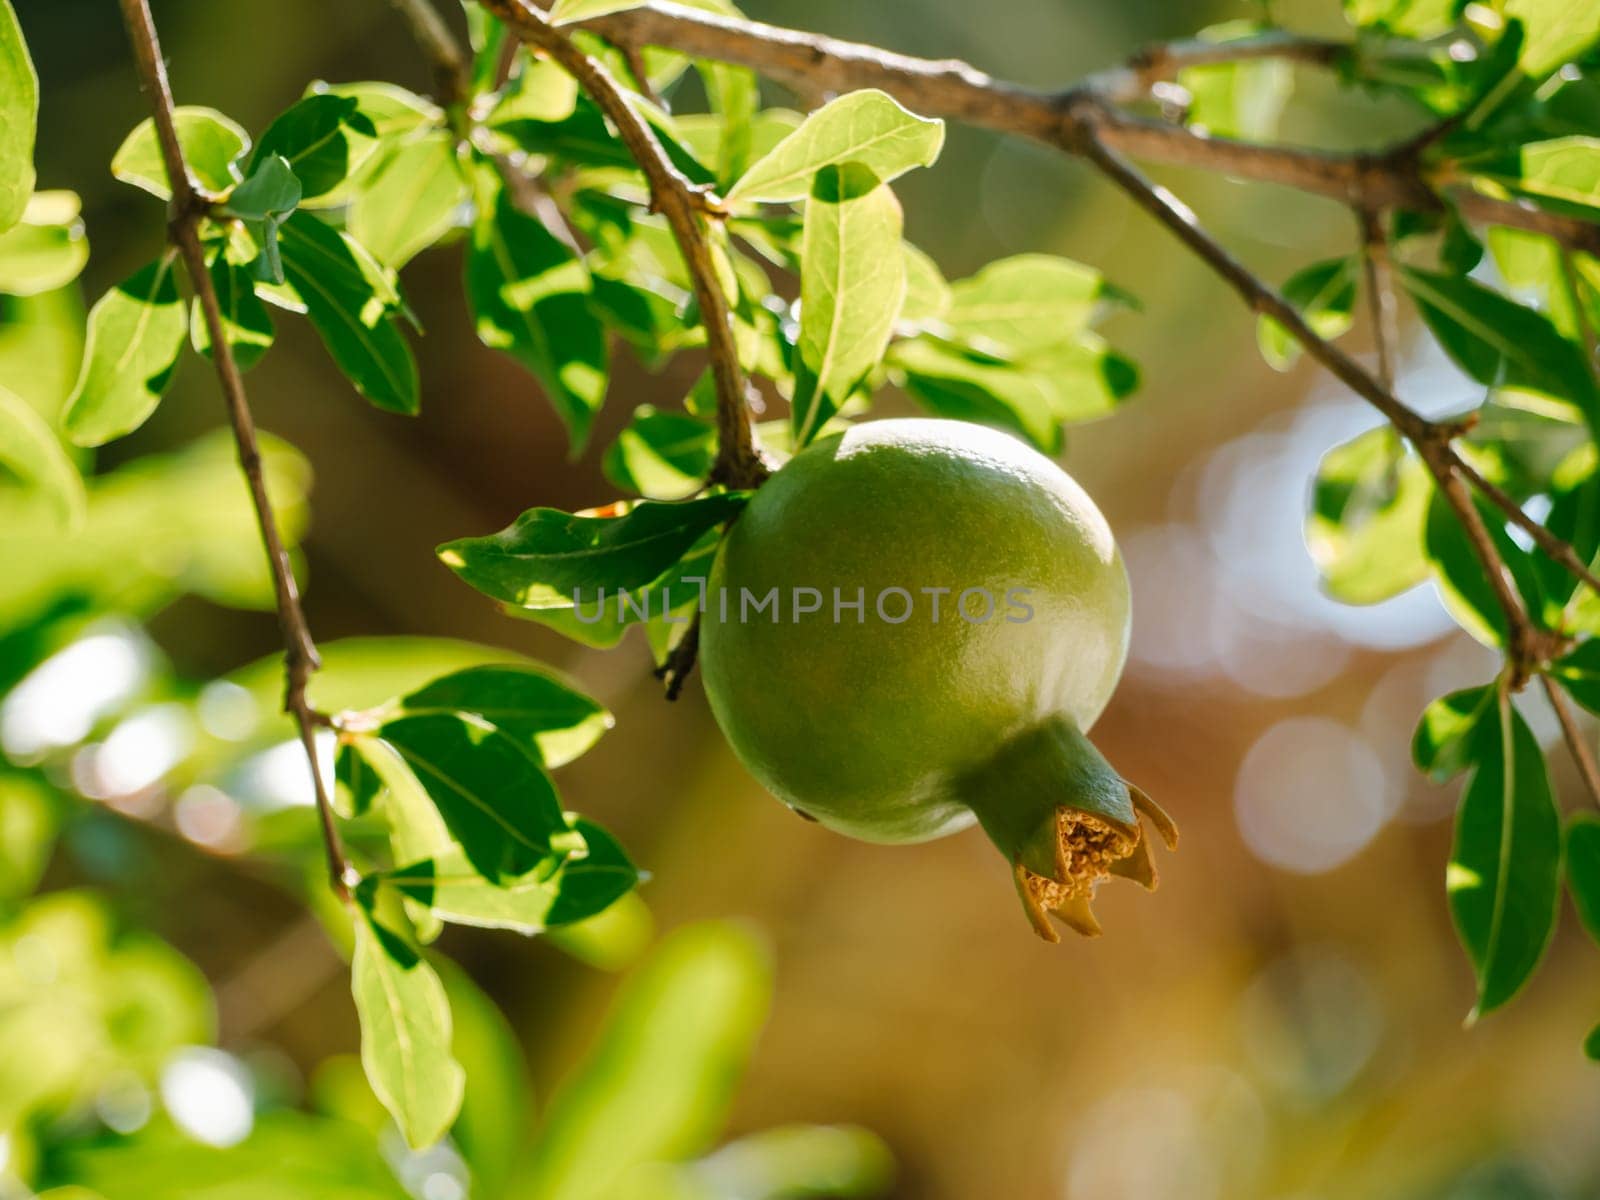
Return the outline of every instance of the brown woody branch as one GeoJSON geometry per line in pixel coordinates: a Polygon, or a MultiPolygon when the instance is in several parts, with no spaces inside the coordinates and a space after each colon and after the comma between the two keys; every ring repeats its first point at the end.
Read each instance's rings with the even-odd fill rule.
{"type": "Polygon", "coordinates": [[[184,261],[206,323],[214,364],[270,567],[277,613],[285,645],[285,711],[295,719],[311,773],[332,888],[341,899],[347,898],[353,878],[334,823],[330,797],[316,758],[315,732],[324,719],[312,707],[307,696],[308,682],[321,663],[301,605],[294,575],[267,490],[256,429],[239,368],[233,356],[218,298],[207,265],[198,227],[212,201],[189,176],[176,126],[173,101],[157,32],[146,0],[119,0],[144,90],[149,95],[157,135],[172,192],[168,234],[184,261]]]}
{"type": "Polygon", "coordinates": [[[1113,106],[1129,99],[1138,82],[1183,66],[1228,60],[1245,53],[1325,61],[1337,52],[1327,44],[1305,39],[1215,44],[1183,43],[1175,48],[1145,50],[1130,67],[1090,77],[1077,86],[1049,94],[999,80],[960,60],[924,60],[854,43],[652,0],[643,6],[582,23],[616,43],[652,44],[752,68],[782,84],[806,92],[880,88],[920,113],[1030,138],[1075,153],[1082,140],[1081,122],[1092,114],[1102,146],[1153,163],[1193,167],[1259,182],[1269,182],[1377,209],[1406,208],[1424,212],[1443,211],[1447,199],[1469,220],[1549,234],[1571,247],[1600,252],[1600,226],[1514,201],[1483,195],[1449,181],[1435,182],[1413,143],[1376,153],[1338,154],[1212,138],[1175,125],[1119,113],[1113,106]],[[1159,72],[1140,65],[1141,59],[1158,64],[1159,72]]]}

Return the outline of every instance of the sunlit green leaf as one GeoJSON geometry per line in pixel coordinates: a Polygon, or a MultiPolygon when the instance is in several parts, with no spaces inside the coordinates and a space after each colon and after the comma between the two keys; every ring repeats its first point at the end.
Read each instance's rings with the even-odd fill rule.
{"type": "Polygon", "coordinates": [[[899,316],[902,321],[917,323],[940,319],[947,313],[952,301],[952,291],[936,264],[927,254],[908,242],[904,246],[906,281],[906,293],[899,316]]]}
{"type": "Polygon", "coordinates": [[[1021,354],[1069,341],[1086,329],[1100,307],[1109,301],[1127,298],[1108,284],[1098,271],[1068,259],[1044,254],[1023,254],[995,261],[972,276],[951,284],[951,301],[943,317],[960,337],[981,339],[980,349],[1021,354]]]}
{"type": "Polygon", "coordinates": [[[613,724],[611,715],[601,705],[546,670],[514,664],[495,664],[467,668],[434,680],[399,702],[406,715],[459,714],[478,718],[523,744],[549,768],[559,767],[581,755],[613,724]]]}
{"type": "Polygon", "coordinates": [[[573,823],[588,849],[582,856],[554,857],[523,874],[490,881],[477,872],[464,854],[453,852],[415,862],[382,874],[381,881],[448,922],[536,934],[550,928],[581,920],[601,912],[634,886],[638,874],[614,838],[594,824],[580,819],[573,823]]]}
{"type": "Polygon", "coordinates": [[[906,388],[922,407],[941,417],[971,421],[1017,432],[1048,453],[1059,451],[1061,437],[1052,388],[1043,381],[1005,361],[967,353],[956,347],[926,338],[919,338],[893,346],[890,361],[904,376],[906,388]]]}
{"type": "Polygon", "coordinates": [[[179,294],[172,257],[166,256],[150,264],[105,294],[90,311],[83,364],[64,416],[66,432],[77,445],[102,445],[139,427],[150,416],[171,383],[187,330],[187,309],[179,294]]]}
{"type": "Polygon", "coordinates": [[[584,263],[539,221],[522,213],[504,191],[496,188],[473,226],[472,245],[467,261],[467,287],[479,337],[487,346],[506,351],[538,378],[566,427],[575,454],[585,446],[595,415],[603,402],[608,378],[607,351],[603,328],[585,300],[591,284],[584,263]]]}
{"type": "Polygon", "coordinates": [[[48,864],[61,818],[48,788],[32,779],[21,775],[0,774],[0,901],[13,900],[31,892],[48,864]]]}
{"type": "Polygon", "coordinates": [[[522,749],[520,740],[480,721],[451,714],[404,716],[389,721],[380,729],[381,738],[398,752],[427,792],[449,830],[479,873],[492,880],[524,874],[552,851],[552,838],[565,844],[567,828],[553,784],[529,750],[522,749]]]}
{"type": "Polygon", "coordinates": [[[523,1196],[528,1200],[589,1200],[616,1195],[619,1182],[640,1163],[684,1158],[705,1150],[724,1119],[739,1074],[767,1012],[771,971],[760,948],[739,928],[720,925],[689,926],[666,939],[626,987],[594,1048],[553,1099],[543,1127],[527,1159],[523,1196]]]}
{"type": "Polygon", "coordinates": [[[359,98],[326,91],[305,97],[277,117],[262,136],[251,161],[252,173],[271,155],[282,156],[301,182],[305,199],[317,198],[339,186],[373,150],[377,132],[372,120],[362,112],[359,98]]]}
{"type": "Polygon", "coordinates": [[[606,452],[602,464],[607,478],[618,487],[652,499],[673,500],[686,499],[702,489],[715,453],[715,430],[706,421],[686,414],[659,410],[646,404],[636,410],[630,422],[606,452]]]}
{"type": "Polygon", "coordinates": [[[1600,10],[1589,0],[1505,0],[1504,13],[1507,18],[1519,20],[1525,29],[1525,36],[1519,64],[1528,75],[1538,78],[1580,55],[1600,38],[1600,10]]]}
{"type": "Polygon", "coordinates": [[[366,1074],[380,1100],[395,1118],[408,1143],[417,1149],[434,1144],[445,1134],[460,1108],[464,1089],[464,1073],[451,1054],[451,1014],[445,991],[438,977],[416,949],[368,916],[358,914],[355,920],[355,948],[352,966],[352,991],[362,1030],[361,1055],[366,1074]]]}
{"type": "Polygon", "coordinates": [[[764,1200],[805,1200],[809,1198],[835,1200],[886,1195],[894,1177],[894,1160],[888,1147],[873,1133],[856,1127],[795,1125],[772,1128],[742,1137],[683,1169],[684,1175],[716,1196],[760,1197],[764,1200]]]}
{"type": "Polygon", "coordinates": [[[791,415],[796,447],[804,447],[882,358],[902,305],[905,289],[905,260],[901,243],[902,211],[894,193],[865,168],[853,162],[820,169],[806,207],[801,264],[801,305],[798,349],[801,366],[791,415]]]}
{"type": "MultiPolygon", "coordinates": [[[[256,292],[248,269],[230,263],[225,255],[217,254],[211,262],[209,272],[218,301],[226,340],[232,351],[234,361],[241,370],[247,370],[258,362],[275,340],[275,331],[270,315],[256,292]]],[[[197,298],[190,319],[191,340],[196,350],[208,357],[212,357],[209,327],[197,298]]]]}
{"type": "Polygon", "coordinates": [[[801,126],[753,165],[728,192],[728,201],[777,202],[804,199],[812,190],[813,177],[825,167],[853,163],[886,184],[914,167],[931,165],[937,158],[944,141],[943,121],[918,117],[886,93],[870,89],[843,95],[810,114],[801,126]]]}
{"type": "Polygon", "coordinates": [[[1488,386],[1530,390],[1571,405],[1594,427],[1600,420],[1600,403],[1594,378],[1579,347],[1556,331],[1549,318],[1471,280],[1404,267],[1400,276],[1441,346],[1470,377],[1488,386]]]}
{"type": "Polygon", "coordinates": [[[27,201],[18,223],[0,235],[0,292],[16,295],[33,295],[60,287],[76,278],[89,258],[89,247],[79,215],[80,205],[76,194],[66,191],[35,192],[27,201]]]}
{"type": "Polygon", "coordinates": [[[355,388],[381,409],[414,414],[419,408],[419,385],[415,360],[393,317],[390,301],[344,236],[311,214],[299,210],[284,223],[281,243],[285,276],[305,305],[309,318],[337,365],[355,388]]]}
{"type": "Polygon", "coordinates": [[[557,0],[550,9],[549,19],[556,24],[575,22],[639,6],[645,0],[557,0]]]}
{"type": "Polygon", "coordinates": [[[631,506],[613,506],[617,515],[570,514],[557,509],[537,508],[523,513],[511,527],[488,537],[458,539],[439,548],[440,559],[472,587],[501,602],[532,609],[570,608],[581,600],[587,604],[603,590],[607,595],[642,587],[658,578],[707,532],[733,517],[747,500],[742,494],[717,494],[673,504],[645,500],[631,506]]]}
{"type": "Polygon", "coordinates": [[[34,409],[4,386],[0,386],[0,479],[8,471],[28,490],[44,498],[60,529],[72,529],[82,522],[86,506],[85,488],[77,468],[63,449],[55,433],[34,409]]]}
{"type": "MultiPolygon", "coordinates": [[[[1190,101],[1185,114],[1188,123],[1214,136],[1261,141],[1270,139],[1276,131],[1279,117],[1293,88],[1293,74],[1289,61],[1267,57],[1256,57],[1180,70],[1177,82],[1189,93],[1190,101]]],[[[1207,28],[1198,35],[1201,41],[1223,43],[1261,36],[1266,28],[1254,20],[1238,20],[1207,28]]]]}
{"type": "Polygon", "coordinates": [[[1540,745],[1503,692],[1485,712],[1472,752],[1477,767],[1466,788],[1457,818],[1456,835],[1446,880],[1452,918],[1478,975],[1478,998],[1473,1015],[1486,1015],[1513,997],[1539,963],[1553,931],[1558,897],[1561,829],[1540,745]]]}
{"type": "MultiPolygon", "coordinates": [[[[204,189],[214,193],[226,192],[241,179],[237,164],[250,147],[250,138],[241,126],[216,110],[195,106],[180,106],[176,111],[176,126],[188,171],[204,189]]],[[[110,169],[115,177],[162,199],[170,199],[171,188],[153,121],[147,118],[130,133],[113,156],[110,169]]]]}
{"type": "MultiPolygon", "coordinates": [[[[1358,264],[1354,257],[1342,257],[1309,266],[1296,273],[1284,285],[1283,294],[1318,335],[1326,339],[1337,338],[1351,327],[1357,292],[1358,264]]],[[[1262,356],[1277,370],[1286,370],[1296,362],[1302,349],[1298,341],[1279,322],[1264,315],[1258,320],[1257,339],[1262,356]]]]}
{"type": "Polygon", "coordinates": [[[7,230],[20,219],[34,187],[35,175],[33,160],[38,108],[38,78],[10,0],[0,0],[0,232],[7,230]]]}
{"type": "Polygon", "coordinates": [[[1306,543],[1327,591],[1337,599],[1350,604],[1371,604],[1393,597],[1423,581],[1429,572],[1423,544],[1424,525],[1432,490],[1429,474],[1415,455],[1407,451],[1392,429],[1376,428],[1328,452],[1317,469],[1306,526],[1306,543]]]}
{"type": "Polygon", "coordinates": [[[1434,700],[1423,713],[1412,740],[1412,757],[1418,768],[1437,782],[1445,781],[1471,766],[1474,760],[1474,737],[1486,713],[1496,701],[1496,685],[1488,684],[1451,693],[1434,700]]]}
{"type": "Polygon", "coordinates": [[[397,268],[409,261],[415,254],[433,244],[453,226],[469,191],[459,163],[453,139],[442,132],[401,143],[367,168],[358,183],[346,223],[354,237],[384,263],[397,268]]]}

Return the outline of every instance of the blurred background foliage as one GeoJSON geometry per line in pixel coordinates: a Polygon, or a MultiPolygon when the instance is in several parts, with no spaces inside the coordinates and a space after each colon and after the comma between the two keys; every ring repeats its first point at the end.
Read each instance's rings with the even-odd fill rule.
{"type": "MultiPolygon", "coordinates": [[[[322,895],[300,763],[275,710],[277,639],[264,570],[210,378],[192,359],[153,420],[99,453],[84,535],[67,545],[0,513],[0,747],[31,768],[0,787],[0,1117],[9,1175],[119,1197],[510,1197],[1063,1196],[1071,1200],[1582,1197],[1600,1188],[1600,1087],[1570,1036],[1600,1005],[1600,973],[1571,921],[1520,1003],[1469,1031],[1455,1023],[1474,995],[1440,889],[1453,797],[1411,771],[1406,737],[1427,699],[1493,674],[1492,655],[1457,635],[1427,590],[1360,610],[1324,598],[1300,538],[1307,483],[1324,451],[1372,424],[1367,411],[1304,364],[1280,376],[1259,360],[1253,319],[1165,236],[1079,166],[1038,148],[953,126],[941,162],[901,181],[908,236],[957,278],[1002,255],[1041,250],[1086,261],[1142,299],[1106,331],[1143,368],[1142,392],[1110,421],[1072,431],[1063,461],[1104,507],[1127,552],[1136,603],[1131,671],[1096,734],[1104,752],[1183,821],[1186,841],[1154,899],[1108,890],[1101,913],[1109,936],[1053,950],[1026,935],[992,854],[975,833],[909,850],[856,845],[793,819],[734,764],[696,691],[665,707],[642,645],[603,655],[497,613],[439,567],[432,547],[465,531],[494,530],[534,503],[575,509],[613,498],[596,448],[573,462],[557,417],[515,365],[479,346],[459,296],[460,246],[418,258],[404,278],[420,322],[421,417],[395,418],[359,401],[296,322],[251,379],[259,420],[273,435],[273,490],[300,541],[312,627],[330,644],[323,706],[374,703],[445,670],[524,653],[566,670],[617,715],[602,750],[562,770],[564,795],[615,833],[653,877],[634,901],[560,935],[527,942],[454,927],[443,936],[468,1102],[449,1144],[408,1152],[363,1081],[341,953],[300,899],[322,895]]],[[[77,189],[94,255],[80,285],[5,303],[0,368],[9,386],[48,414],[71,389],[82,306],[160,248],[148,200],[114,184],[104,164],[144,111],[119,21],[101,0],[21,0],[17,6],[43,82],[39,186],[77,189]]],[[[1049,87],[1117,61],[1142,43],[1257,12],[1250,4],[999,0],[994,4],[749,0],[749,15],[933,57],[961,56],[1000,76],[1049,87]]],[[[158,3],[179,101],[209,104],[260,130],[313,80],[393,79],[426,91],[428,71],[385,3],[158,3]]],[[[1205,174],[1161,173],[1265,279],[1351,248],[1357,231],[1335,203],[1205,174]]],[[[1240,89],[1194,90],[1243,132],[1293,86],[1287,140],[1353,148],[1410,133],[1415,115],[1273,64],[1240,89]]],[[[675,404],[699,370],[690,354],[656,377],[623,352],[591,446],[607,446],[637,403],[675,404]]],[[[1428,412],[1457,407],[1472,391],[1424,337],[1401,358],[1400,393],[1428,412]]],[[[1307,33],[1341,31],[1336,4],[1293,0],[1273,15],[1307,33]]],[[[1528,711],[1547,744],[1559,735],[1534,701],[1528,711]]]]}

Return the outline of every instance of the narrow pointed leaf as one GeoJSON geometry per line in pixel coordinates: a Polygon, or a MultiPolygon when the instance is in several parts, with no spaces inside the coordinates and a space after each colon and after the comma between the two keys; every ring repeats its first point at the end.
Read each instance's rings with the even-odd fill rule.
{"type": "Polygon", "coordinates": [[[1478,976],[1478,999],[1473,1015],[1485,1016],[1511,999],[1538,965],[1553,931],[1558,894],[1561,847],[1560,823],[1539,743],[1507,697],[1500,695],[1480,722],[1473,751],[1477,767],[1466,788],[1457,819],[1455,842],[1446,876],[1451,915],[1478,976]]]}
{"type": "Polygon", "coordinates": [[[100,445],[139,428],[154,410],[170,384],[187,331],[187,309],[178,292],[173,259],[166,257],[150,264],[104,295],[89,313],[87,339],[80,374],[65,411],[65,428],[73,443],[86,446],[100,445]]]}
{"type": "Polygon", "coordinates": [[[488,537],[459,539],[440,547],[440,558],[467,583],[495,600],[529,609],[567,609],[580,599],[593,600],[602,588],[609,595],[647,585],[671,568],[703,535],[733,517],[746,501],[745,495],[729,493],[678,503],[642,501],[613,516],[573,514],[543,507],[527,511],[509,528],[488,537]]]}
{"type": "Polygon", "coordinates": [[[802,448],[811,440],[882,357],[904,300],[905,260],[902,248],[902,212],[895,194],[863,166],[853,163],[826,166],[818,173],[805,212],[801,259],[801,306],[798,351],[803,370],[799,374],[792,414],[795,447],[802,448]]]}
{"type": "Polygon", "coordinates": [[[451,1016],[446,993],[437,975],[414,947],[364,914],[357,914],[354,925],[355,945],[352,967],[352,991],[361,1027],[361,1057],[365,1073],[378,1098],[394,1117],[408,1143],[415,1148],[429,1147],[445,1135],[458,1113],[464,1092],[465,1075],[451,1053],[451,1016]]]}
{"type": "Polygon", "coordinates": [[[419,384],[414,357],[394,319],[392,298],[366,268],[344,235],[308,213],[299,210],[283,224],[281,242],[284,274],[305,306],[307,315],[329,352],[352,385],[378,407],[400,413],[415,413],[419,406],[419,384]]]}
{"type": "Polygon", "coordinates": [[[1412,756],[1418,768],[1438,783],[1448,780],[1472,765],[1475,734],[1486,713],[1495,702],[1496,690],[1492,684],[1458,691],[1436,699],[1424,712],[1413,737],[1412,756]]]}
{"type": "Polygon", "coordinates": [[[1576,815],[1567,827],[1565,860],[1568,884],[1576,910],[1585,929],[1596,942],[1600,942],[1600,820],[1588,813],[1576,815]]]}

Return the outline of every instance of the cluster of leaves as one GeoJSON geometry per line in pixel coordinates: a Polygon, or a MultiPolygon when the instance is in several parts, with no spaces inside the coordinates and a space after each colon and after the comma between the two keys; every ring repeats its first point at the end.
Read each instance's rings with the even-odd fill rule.
{"type": "MultiPolygon", "coordinates": [[[[1541,234],[1496,225],[1474,230],[1448,202],[1443,211],[1391,213],[1380,245],[1312,264],[1286,281],[1284,292],[1322,337],[1337,338],[1352,327],[1365,273],[1363,253],[1379,253],[1417,318],[1464,377],[1456,411],[1438,414],[1471,427],[1458,446],[1477,469],[1591,563],[1600,555],[1600,390],[1593,347],[1600,324],[1600,259],[1541,234]]],[[[1600,140],[1593,136],[1600,107],[1600,8],[1533,1],[1489,6],[1397,0],[1350,0],[1345,9],[1360,32],[1343,65],[1351,85],[1403,97],[1440,130],[1421,150],[1424,172],[1441,183],[1600,223],[1600,140]]],[[[1439,781],[1469,771],[1447,883],[1453,917],[1478,977],[1479,1016],[1509,1001],[1537,967],[1555,927],[1562,871],[1591,930],[1600,881],[1593,858],[1594,817],[1570,817],[1565,837],[1542,751],[1508,692],[1509,673],[1496,681],[1439,699],[1424,716],[1413,746],[1418,768],[1439,781]]],[[[1328,452],[1314,482],[1306,539],[1330,595],[1352,604],[1375,604],[1430,580],[1457,624],[1483,644],[1510,650],[1508,620],[1457,518],[1414,449],[1382,426],[1328,452]]],[[[1542,668],[1567,695],[1592,712],[1600,712],[1594,678],[1600,599],[1510,527],[1504,513],[1480,501],[1480,512],[1531,621],[1568,649],[1542,668]]],[[[1262,354],[1279,369],[1291,366],[1300,348],[1268,318],[1258,329],[1262,354]]],[[[1600,1058],[1600,1038],[1590,1037],[1588,1051],[1600,1058]]]]}
{"type": "MultiPolygon", "coordinates": [[[[518,1049],[492,1004],[429,946],[448,922],[556,936],[574,955],[618,964],[639,933],[638,871],[604,829],[565,810],[549,773],[586,751],[611,723],[602,707],[538,665],[479,648],[415,639],[325,646],[315,699],[332,711],[337,816],[356,882],[350,907],[319,904],[322,844],[300,794],[250,797],[276,748],[299,754],[286,721],[272,713],[282,682],[276,660],[201,687],[174,677],[136,625],[183,594],[270,609],[274,592],[232,446],[222,437],[85,478],[86,450],[137,429],[167,392],[185,348],[213,354],[194,284],[171,249],[105,294],[85,317],[74,281],[89,254],[74,195],[31,189],[37,82],[13,10],[0,2],[0,467],[0,546],[10,563],[0,586],[0,1044],[2,1172],[40,1187],[69,1183],[123,1195],[240,1194],[259,1185],[310,1196],[403,1196],[408,1158],[381,1149],[393,1126],[416,1148],[453,1135],[480,1195],[724,1197],[879,1193],[890,1170],[882,1144],[861,1131],[801,1127],[770,1131],[706,1154],[766,1009],[767,967],[747,933],[712,926],[683,932],[665,944],[632,985],[592,1055],[535,1131],[518,1049]],[[350,958],[365,1084],[317,1117],[276,1108],[237,1146],[209,1147],[183,1131],[177,1115],[95,1122],[114,1091],[148,1108],[148,1087],[181,1048],[213,1038],[212,996],[196,970],[165,942],[124,928],[95,890],[30,895],[57,851],[95,866],[81,829],[103,822],[101,802],[170,821],[186,797],[218,796],[236,824],[217,853],[251,853],[316,910],[350,958]]],[[[178,109],[178,136],[205,209],[199,233],[234,361],[248,371],[274,343],[273,307],[308,317],[341,372],[379,408],[414,413],[419,391],[397,268],[440,238],[469,234],[467,286],[485,343],[509,350],[539,376],[581,446],[605,387],[607,326],[583,258],[508,200],[486,124],[386,84],[315,87],[253,141],[239,125],[209,108],[178,109]]],[[[566,90],[570,137],[610,136],[561,81],[532,69],[495,108],[504,122],[549,118],[566,90]]],[[[262,469],[281,533],[292,549],[305,522],[306,464],[293,450],[267,437],[262,469]]],[[[111,163],[116,178],[168,201],[173,194],[152,121],[130,133],[111,163]]],[[[635,288],[618,279],[611,302],[636,313],[635,288]]]]}

